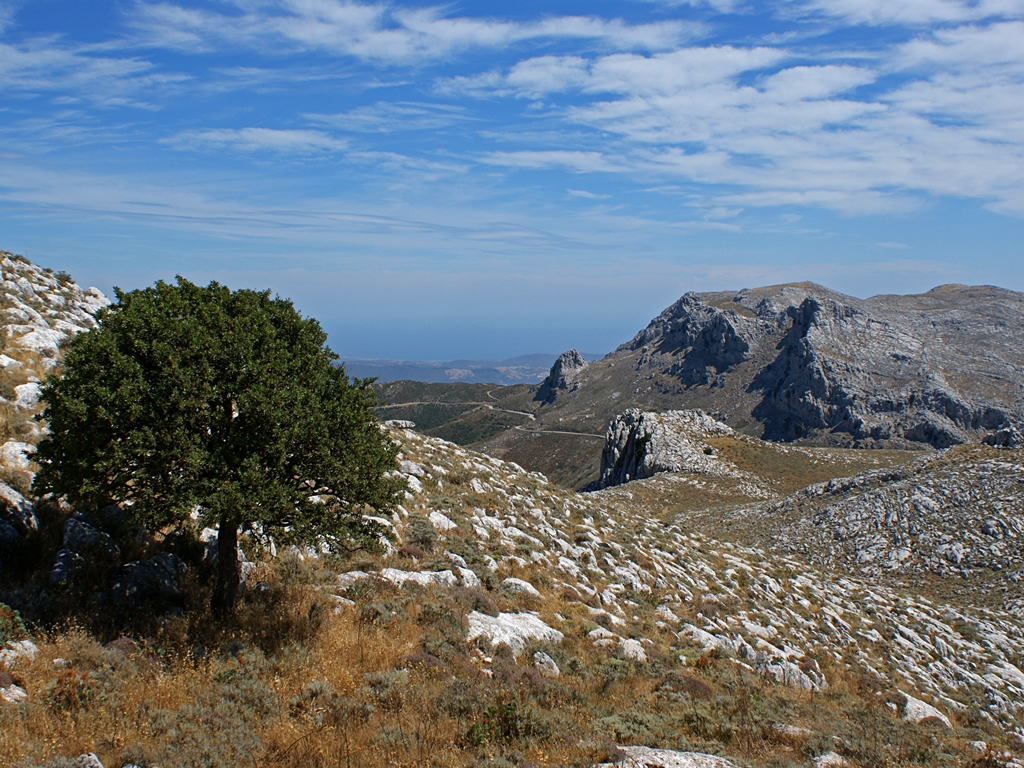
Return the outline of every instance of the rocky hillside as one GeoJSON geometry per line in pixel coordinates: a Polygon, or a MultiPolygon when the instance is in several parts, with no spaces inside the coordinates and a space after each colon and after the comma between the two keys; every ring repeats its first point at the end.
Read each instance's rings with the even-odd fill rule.
{"type": "Polygon", "coordinates": [[[61,339],[90,326],[103,297],[10,257],[8,347],[20,435],[1,449],[7,468],[0,546],[35,566],[29,584],[3,577],[3,601],[43,624],[61,611],[102,626],[120,615],[152,618],[136,639],[35,632],[0,605],[0,763],[54,766],[81,753],[78,765],[438,765],[715,766],[1016,766],[1024,745],[1024,519],[1024,451],[1015,447],[1017,411],[994,404],[1021,380],[1007,361],[1005,389],[958,379],[956,352],[936,353],[931,371],[945,365],[944,384],[921,366],[892,394],[887,412],[879,392],[897,376],[877,354],[888,343],[913,352],[911,340],[891,336],[899,313],[920,312],[914,338],[955,340],[991,309],[990,345],[973,370],[994,370],[1017,352],[994,350],[997,314],[989,290],[942,289],[922,297],[877,298],[840,310],[847,298],[810,286],[786,286],[729,297],[687,295],[608,359],[588,364],[572,352],[561,356],[542,388],[389,384],[380,389],[409,398],[381,409],[394,415],[456,411],[466,429],[488,430],[501,418],[509,428],[482,442],[510,454],[536,440],[532,450],[578,468],[581,453],[547,451],[575,440],[596,447],[601,460],[594,492],[574,493],[515,463],[415,431],[410,423],[392,419],[385,427],[402,450],[395,470],[409,490],[391,518],[373,518],[392,533],[378,551],[327,556],[242,536],[244,588],[238,624],[213,638],[202,575],[211,573],[213,530],[141,532],[115,506],[87,515],[23,497],[32,478],[31,448],[37,379],[59,360],[61,339]],[[778,374],[772,397],[829,414],[840,391],[851,395],[844,407],[891,426],[891,433],[857,438],[885,448],[870,451],[835,445],[857,435],[851,419],[807,430],[825,446],[759,439],[767,394],[753,385],[778,374]],[[630,401],[690,397],[721,398],[718,411],[628,409],[630,401]],[[917,441],[911,422],[938,425],[958,446],[936,452],[898,450],[917,441]],[[810,382],[846,382],[787,400],[783,393],[806,363],[810,382]],[[975,424],[955,407],[935,411],[939,388],[981,414],[975,424]],[[955,322],[957,307],[972,295],[981,309],[955,322]],[[935,385],[922,403],[921,381],[935,385]]]}
{"type": "Polygon", "coordinates": [[[797,554],[816,565],[855,572],[866,578],[880,579],[916,575],[933,575],[952,580],[960,590],[982,599],[1004,604],[1022,599],[1016,586],[1024,579],[1024,456],[1020,450],[995,449],[984,446],[961,446],[899,466],[865,472],[812,485],[776,502],[737,508],[728,514],[735,534],[744,531],[751,541],[761,541],[777,551],[797,554]]]}
{"type": "MultiPolygon", "coordinates": [[[[448,563],[425,559],[422,565],[396,551],[374,576],[365,571],[341,577],[345,589],[365,578],[469,587],[522,596],[535,613],[467,614],[468,635],[507,641],[515,650],[537,636],[557,647],[566,639],[641,665],[653,658],[701,681],[708,654],[722,654],[735,668],[778,688],[817,692],[803,704],[791,703],[790,722],[777,724],[807,739],[821,732],[850,754],[850,716],[835,708],[856,679],[868,697],[883,696],[893,723],[928,720],[960,732],[971,713],[1011,731],[1017,727],[1017,712],[1024,703],[1024,673],[1018,667],[1024,647],[1024,622],[1010,610],[968,610],[890,589],[862,576],[838,576],[809,567],[804,559],[731,544],[665,522],[622,488],[593,494],[573,495],[516,466],[399,427],[392,431],[403,447],[401,468],[411,485],[407,503],[393,521],[400,546],[433,539],[448,563]]],[[[632,719],[641,723],[650,701],[638,696],[632,719]]],[[[632,738],[658,739],[636,723],[632,738]]],[[[486,671],[488,658],[477,658],[486,671]]]]}
{"type": "MultiPolygon", "coordinates": [[[[22,257],[0,250],[0,268],[3,280],[0,290],[0,441],[0,479],[0,493],[12,511],[21,507],[20,492],[26,491],[30,478],[30,457],[41,435],[39,426],[33,417],[40,409],[38,398],[39,381],[58,364],[63,345],[75,334],[95,326],[95,312],[109,304],[108,299],[94,287],[83,291],[68,275],[35,266],[22,257]]],[[[16,526],[24,528],[21,512],[13,512],[16,526]]]]}
{"type": "Polygon", "coordinates": [[[43,433],[34,417],[41,409],[38,397],[40,380],[58,364],[62,345],[77,333],[95,327],[94,313],[111,302],[94,288],[83,290],[67,274],[36,266],[23,257],[0,250],[0,267],[3,273],[3,283],[0,289],[0,432],[0,502],[6,510],[0,512],[0,541],[25,534],[37,524],[24,497],[32,481],[32,454],[43,433]]]}

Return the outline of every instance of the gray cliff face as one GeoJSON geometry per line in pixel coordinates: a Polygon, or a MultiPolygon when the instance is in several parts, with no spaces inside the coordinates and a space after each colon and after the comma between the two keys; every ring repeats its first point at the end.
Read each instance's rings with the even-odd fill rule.
{"type": "Polygon", "coordinates": [[[608,428],[601,463],[601,473],[595,489],[619,485],[633,480],[647,478],[662,472],[686,472],[691,474],[722,475],[732,474],[731,469],[714,457],[714,452],[700,438],[733,433],[730,428],[699,410],[673,411],[658,413],[630,409],[614,419],[608,428]]]}
{"type": "Polygon", "coordinates": [[[941,286],[918,296],[878,296],[863,301],[807,282],[727,293],[687,293],[608,358],[620,371],[605,376],[616,377],[617,390],[635,393],[619,405],[654,410],[684,406],[725,413],[730,424],[760,425],[760,436],[773,440],[809,439],[847,445],[902,445],[921,443],[941,448],[1019,429],[1024,419],[1024,294],[991,287],[941,286]],[[629,364],[630,378],[626,379],[622,364],[629,364]]]}
{"type": "Polygon", "coordinates": [[[641,350],[642,354],[636,364],[637,371],[656,367],[655,356],[672,354],[678,357],[668,372],[686,385],[707,384],[717,376],[747,358],[760,337],[770,330],[763,321],[748,319],[731,310],[722,310],[704,303],[699,294],[687,293],[663,312],[619,350],[641,350]]]}
{"type": "Polygon", "coordinates": [[[899,439],[925,443],[941,448],[979,438],[985,431],[1006,429],[1021,420],[1024,341],[1020,326],[1021,295],[991,288],[960,306],[949,302],[913,303],[886,297],[864,301],[809,297],[786,311],[792,322],[778,346],[778,356],[757,374],[752,387],[764,396],[752,414],[765,425],[765,436],[778,439],[800,438],[814,430],[844,433],[855,439],[881,441],[899,439]]]}
{"type": "Polygon", "coordinates": [[[581,376],[588,364],[579,352],[575,348],[562,353],[553,365],[548,375],[541,384],[534,399],[538,401],[549,403],[554,401],[561,392],[573,392],[579,389],[581,382],[581,376]]]}

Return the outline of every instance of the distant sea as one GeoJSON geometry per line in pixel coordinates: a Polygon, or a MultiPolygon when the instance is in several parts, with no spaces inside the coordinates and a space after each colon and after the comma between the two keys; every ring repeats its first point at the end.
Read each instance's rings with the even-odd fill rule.
{"type": "MultiPolygon", "coordinates": [[[[545,378],[558,355],[537,353],[500,360],[414,361],[355,358],[343,359],[347,375],[358,378],[376,378],[382,382],[405,380],[434,383],[485,383],[502,385],[523,384],[537,384],[545,378]]],[[[603,354],[580,353],[589,361],[602,358],[603,354]]]]}

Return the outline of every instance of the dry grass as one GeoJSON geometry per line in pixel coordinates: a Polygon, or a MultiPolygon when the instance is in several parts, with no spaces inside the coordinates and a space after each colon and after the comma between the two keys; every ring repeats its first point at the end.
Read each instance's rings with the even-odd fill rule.
{"type": "MultiPolygon", "coordinates": [[[[825,653],[820,660],[831,687],[815,694],[774,685],[722,652],[703,653],[656,625],[653,606],[634,594],[635,628],[650,640],[647,663],[630,662],[613,649],[595,648],[586,633],[599,626],[584,606],[552,596],[541,600],[491,593],[498,610],[532,609],[566,633],[560,645],[534,643],[516,660],[506,646],[495,648],[465,641],[466,613],[475,606],[473,591],[464,588],[398,589],[381,582],[363,582],[349,592],[354,604],[335,614],[320,587],[326,570],[293,561],[262,568],[231,625],[217,625],[205,615],[161,619],[153,634],[103,644],[80,627],[68,626],[35,635],[40,656],[9,671],[30,695],[25,705],[0,707],[0,765],[31,766],[93,750],[109,766],[125,762],[172,767],[244,765],[287,768],[341,766],[588,766],[609,756],[613,744],[637,744],[723,753],[742,765],[799,765],[812,756],[835,748],[857,765],[941,765],[963,763],[967,738],[1000,739],[980,717],[959,716],[956,738],[932,727],[905,725],[884,703],[890,699],[825,653]],[[542,678],[530,663],[535,650],[548,652],[563,671],[558,679],[542,678]],[[813,728],[814,738],[782,733],[779,723],[813,728]]],[[[508,572],[536,579],[539,575],[528,567],[508,572]]],[[[699,607],[679,608],[691,620],[699,607]]]]}

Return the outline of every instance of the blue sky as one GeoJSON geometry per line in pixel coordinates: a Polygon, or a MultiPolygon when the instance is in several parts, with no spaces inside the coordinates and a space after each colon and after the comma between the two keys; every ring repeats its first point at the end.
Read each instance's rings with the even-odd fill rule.
{"type": "Polygon", "coordinates": [[[137,288],[179,273],[193,280],[275,290],[324,323],[335,351],[352,356],[434,359],[504,356],[569,348],[607,352],[686,290],[719,290],[810,279],[856,296],[921,291],[945,282],[988,283],[1024,291],[1024,0],[790,0],[778,2],[648,0],[424,4],[318,0],[0,1],[0,245],[101,288],[137,288]]]}

